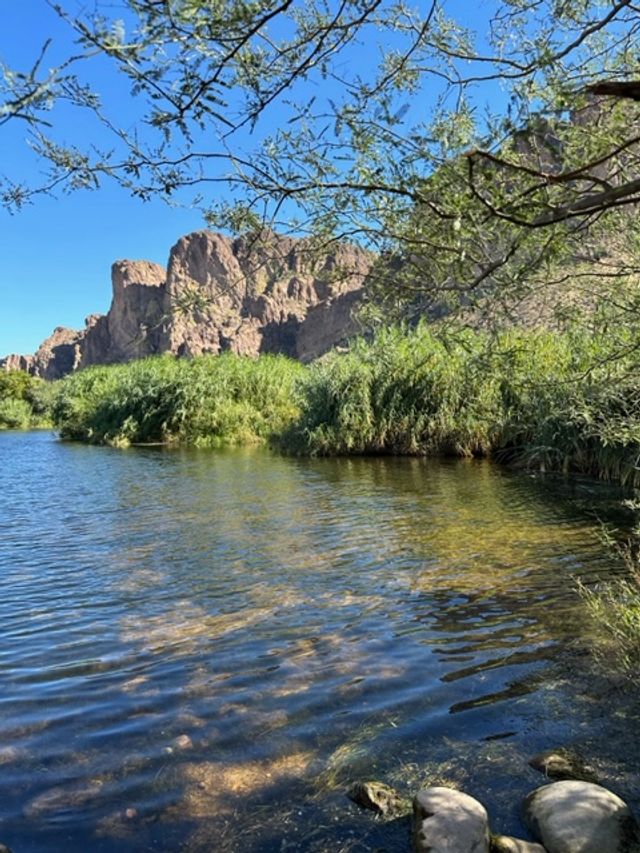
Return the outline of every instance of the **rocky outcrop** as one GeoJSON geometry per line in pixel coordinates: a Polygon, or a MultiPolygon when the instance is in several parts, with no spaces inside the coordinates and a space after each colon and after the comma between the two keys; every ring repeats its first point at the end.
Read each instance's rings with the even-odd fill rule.
{"type": "Polygon", "coordinates": [[[32,373],[35,359],[33,355],[26,355],[10,354],[0,360],[0,370],[9,371],[17,370],[32,373]]]}
{"type": "Polygon", "coordinates": [[[80,366],[122,362],[159,353],[160,330],[163,319],[166,270],[159,265],[148,261],[132,261],[122,260],[114,263],[111,271],[113,298],[107,315],[91,315],[86,321],[80,366]]]}
{"type": "Polygon", "coordinates": [[[7,370],[21,370],[48,380],[55,380],[78,368],[80,361],[80,355],[83,333],[64,327],[55,327],[53,332],[40,346],[35,355],[22,356],[18,355],[10,355],[0,361],[0,369],[7,370]]]}
{"type": "Polygon", "coordinates": [[[171,251],[167,270],[149,261],[117,261],[112,268],[113,299],[107,315],[89,315],[84,330],[77,332],[59,327],[34,356],[10,356],[0,363],[5,369],[21,369],[51,379],[88,365],[122,362],[164,352],[185,356],[227,351],[254,356],[264,353],[282,353],[304,361],[312,360],[358,332],[354,311],[362,296],[364,284],[373,262],[373,256],[354,246],[342,243],[320,251],[313,243],[265,232],[253,238],[232,239],[209,231],[199,231],[181,238],[171,251]]]}
{"type": "Polygon", "coordinates": [[[166,321],[159,348],[182,356],[229,350],[240,354],[281,353],[303,360],[311,360],[356,332],[353,308],[360,297],[364,281],[372,265],[372,256],[354,246],[338,245],[329,252],[318,251],[309,243],[267,232],[254,239],[242,238],[233,241],[219,234],[201,231],[182,238],[172,249],[168,266],[164,310],[166,321]]]}

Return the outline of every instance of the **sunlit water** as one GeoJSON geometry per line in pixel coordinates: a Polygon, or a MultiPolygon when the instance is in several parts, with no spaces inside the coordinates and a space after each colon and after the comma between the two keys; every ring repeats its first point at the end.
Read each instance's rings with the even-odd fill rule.
{"type": "Polygon", "coordinates": [[[292,460],[260,451],[199,452],[146,449],[120,451],[61,443],[45,432],[0,435],[0,838],[18,853],[33,851],[166,851],[404,850],[408,822],[383,823],[346,800],[344,789],[354,779],[379,778],[408,792],[427,781],[455,782],[487,804],[494,830],[524,834],[518,818],[520,798],[543,780],[526,763],[539,749],[590,739],[601,755],[612,706],[583,687],[588,657],[577,653],[573,643],[589,626],[574,589],[577,577],[591,584],[614,568],[598,541],[599,517],[609,517],[619,495],[596,483],[565,483],[517,474],[484,462],[428,462],[404,459],[292,460]],[[566,663],[575,680],[560,677],[566,663]]]}

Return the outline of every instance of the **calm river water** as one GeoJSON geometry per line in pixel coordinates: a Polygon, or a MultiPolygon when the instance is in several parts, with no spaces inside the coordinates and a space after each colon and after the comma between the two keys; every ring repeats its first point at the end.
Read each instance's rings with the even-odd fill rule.
{"type": "Polygon", "coordinates": [[[378,778],[409,791],[430,779],[457,783],[488,806],[494,830],[523,834],[518,815],[520,798],[543,780],[526,762],[539,749],[577,742],[592,749],[615,788],[634,804],[638,793],[623,756],[609,756],[613,703],[585,678],[589,660],[573,643],[590,628],[573,588],[578,577],[590,583],[614,570],[598,539],[598,519],[609,517],[619,496],[610,488],[588,482],[568,484],[510,472],[484,462],[432,462],[404,459],[292,460],[262,451],[197,452],[142,449],[123,451],[61,443],[48,433],[0,433],[0,839],[19,853],[35,851],[362,851],[406,849],[407,821],[384,824],[346,800],[344,787],[354,779],[378,778]]]}

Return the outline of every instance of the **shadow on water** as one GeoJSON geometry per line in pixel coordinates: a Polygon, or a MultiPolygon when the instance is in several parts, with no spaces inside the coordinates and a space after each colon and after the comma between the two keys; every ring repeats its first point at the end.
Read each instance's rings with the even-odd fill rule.
{"type": "Polygon", "coordinates": [[[574,588],[577,577],[589,584],[620,569],[600,547],[598,517],[621,522],[618,490],[590,482],[530,477],[478,461],[436,462],[411,459],[292,460],[253,450],[219,452],[99,449],[58,443],[43,434],[0,435],[0,468],[8,486],[0,494],[0,837],[20,851],[117,850],[322,851],[404,850],[407,843],[407,821],[379,822],[345,799],[344,787],[356,778],[379,777],[408,793],[428,781],[462,786],[488,805],[495,831],[523,833],[518,816],[520,797],[541,781],[525,762],[534,751],[572,741],[588,743],[601,760],[601,772],[633,802],[639,795],[623,757],[601,747],[608,733],[629,724],[602,702],[579,644],[589,626],[574,588]]]}

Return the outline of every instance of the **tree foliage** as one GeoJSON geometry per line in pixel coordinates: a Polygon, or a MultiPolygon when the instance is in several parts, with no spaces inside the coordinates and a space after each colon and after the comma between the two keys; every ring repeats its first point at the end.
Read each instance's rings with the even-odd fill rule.
{"type": "Polygon", "coordinates": [[[475,32],[465,25],[465,3],[452,15],[445,0],[428,0],[414,7],[402,0],[126,0],[115,17],[112,5],[98,2],[93,13],[75,12],[71,2],[48,2],[75,33],[78,49],[52,69],[45,67],[50,44],[43,46],[30,70],[5,70],[0,123],[23,121],[28,125],[34,150],[48,165],[48,179],[35,187],[10,174],[2,182],[3,203],[16,209],[42,192],[97,187],[104,178],[114,178],[138,196],[185,199],[191,189],[210,223],[233,230],[254,230],[265,224],[328,241],[352,238],[382,254],[379,279],[387,313],[394,306],[422,308],[436,297],[452,305],[481,303],[488,291],[510,300],[554,280],[562,289],[570,263],[578,291],[603,289],[622,312],[635,312],[635,297],[626,285],[636,277],[638,231],[632,211],[640,199],[638,105],[634,99],[640,7],[630,0],[492,0],[474,14],[475,32]],[[119,124],[118,113],[90,83],[91,62],[107,59],[128,82],[138,111],[137,121],[119,124]],[[56,115],[62,105],[90,112],[96,138],[68,142],[58,134],[56,115]],[[215,198],[219,184],[226,186],[222,200],[215,198]]]}

